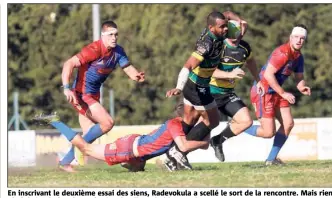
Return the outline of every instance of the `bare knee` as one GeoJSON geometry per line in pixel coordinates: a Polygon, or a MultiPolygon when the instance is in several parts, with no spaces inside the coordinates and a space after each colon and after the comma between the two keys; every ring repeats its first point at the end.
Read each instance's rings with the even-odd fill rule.
{"type": "Polygon", "coordinates": [[[256,134],[260,134],[257,136],[264,138],[272,138],[275,134],[275,129],[271,128],[266,128],[260,127],[258,133],[256,134]]]}
{"type": "Polygon", "coordinates": [[[113,123],[115,122],[111,119],[104,121],[100,123],[100,126],[103,132],[104,133],[108,133],[113,127],[115,123],[113,123]]]}
{"type": "Polygon", "coordinates": [[[241,124],[243,128],[243,130],[245,130],[251,126],[252,126],[253,122],[253,120],[249,117],[247,117],[241,121],[241,124]]]}
{"type": "Polygon", "coordinates": [[[204,145],[200,147],[200,149],[207,150],[209,147],[209,142],[207,141],[206,140],[204,145]]]}
{"type": "Polygon", "coordinates": [[[294,126],[294,121],[293,120],[288,123],[286,123],[283,125],[286,135],[288,135],[293,128],[294,126]]]}

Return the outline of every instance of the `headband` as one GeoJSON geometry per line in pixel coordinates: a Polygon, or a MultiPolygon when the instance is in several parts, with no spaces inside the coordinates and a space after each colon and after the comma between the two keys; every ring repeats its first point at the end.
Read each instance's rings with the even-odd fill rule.
{"type": "Polygon", "coordinates": [[[101,35],[104,35],[102,36],[107,35],[113,34],[113,33],[118,31],[117,28],[111,28],[110,31],[102,32],[101,35]]]}
{"type": "Polygon", "coordinates": [[[307,35],[307,30],[301,27],[294,27],[292,31],[291,35],[301,35],[305,37],[306,39],[307,35]]]}

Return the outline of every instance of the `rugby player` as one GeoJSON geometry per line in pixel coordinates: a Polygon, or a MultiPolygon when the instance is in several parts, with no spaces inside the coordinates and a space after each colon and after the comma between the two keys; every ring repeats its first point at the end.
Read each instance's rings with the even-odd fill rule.
{"type": "Polygon", "coordinates": [[[249,134],[257,137],[270,138],[275,136],[272,148],[265,162],[266,165],[279,165],[284,163],[281,160],[277,158],[279,152],[286,141],[294,125],[294,121],[291,112],[290,104],[294,104],[296,100],[293,94],[284,90],[282,86],[286,79],[293,73],[297,84],[297,89],[304,95],[311,96],[311,89],[306,84],[303,73],[304,71],[304,59],[301,50],[307,38],[307,28],[302,23],[293,27],[288,42],[276,48],[269,57],[266,64],[262,68],[260,72],[260,81],[263,85],[265,94],[263,96],[257,93],[256,82],[254,84],[251,90],[251,101],[255,109],[256,115],[260,122],[260,125],[253,125],[245,131],[249,134]],[[280,124],[280,128],[276,131],[275,118],[276,118],[280,124]]]}
{"type": "MultiPolygon", "coordinates": [[[[183,93],[184,99],[184,113],[183,120],[185,124],[183,128],[188,140],[203,140],[210,133],[212,129],[218,126],[220,117],[216,103],[210,92],[209,83],[212,75],[220,62],[221,53],[223,44],[227,30],[227,24],[229,19],[234,20],[239,22],[243,28],[241,34],[245,33],[246,26],[246,22],[242,20],[235,14],[229,11],[222,13],[216,11],[209,14],[207,18],[207,27],[204,29],[196,43],[195,51],[191,55],[184,65],[179,74],[176,88],[170,90],[166,93],[166,97],[170,97],[183,93]],[[201,115],[203,121],[195,126],[194,125],[198,120],[201,115]]],[[[173,167],[169,167],[170,170],[173,167]]]]}
{"type": "MultiPolygon", "coordinates": [[[[62,81],[65,95],[68,102],[72,104],[79,114],[79,122],[83,132],[83,138],[86,142],[91,143],[96,139],[111,130],[114,125],[114,120],[103,106],[99,103],[100,93],[100,88],[111,72],[116,69],[117,64],[132,80],[139,82],[144,82],[144,72],[138,72],[134,66],[130,62],[123,48],[117,44],[118,36],[118,31],[116,23],[112,21],[107,21],[102,24],[101,31],[101,39],[93,42],[86,46],[77,54],[70,58],[64,63],[62,73],[62,81]],[[72,86],[70,84],[70,79],[75,68],[78,69],[76,78],[72,86]]],[[[69,165],[74,158],[74,147],[72,147],[65,157],[59,162],[60,168],[69,172],[73,172],[73,168],[69,165]]],[[[82,165],[82,157],[78,157],[80,162],[82,165]]],[[[55,127],[59,123],[54,123],[55,127]]]]}
{"type": "MultiPolygon", "coordinates": [[[[96,159],[104,161],[110,165],[116,165],[114,164],[124,163],[124,167],[129,169],[131,171],[144,171],[144,167],[146,160],[164,154],[168,149],[172,156],[177,163],[182,164],[183,158],[182,152],[189,152],[190,151],[198,146],[201,146],[206,143],[203,141],[187,140],[184,133],[183,128],[184,123],[181,117],[183,113],[183,104],[180,103],[176,109],[176,117],[165,122],[157,129],[146,135],[131,134],[124,137],[119,138],[114,142],[107,144],[91,144],[62,122],[56,114],[52,115],[40,115],[33,120],[43,123],[51,124],[85,155],[90,156],[96,159]],[[181,152],[178,152],[173,153],[174,149],[169,149],[174,141],[178,148],[181,152]]],[[[186,169],[186,166],[182,167],[186,169]]]]}

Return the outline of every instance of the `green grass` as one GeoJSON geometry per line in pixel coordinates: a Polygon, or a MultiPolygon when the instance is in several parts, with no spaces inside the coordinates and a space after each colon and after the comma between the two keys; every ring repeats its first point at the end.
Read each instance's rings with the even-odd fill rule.
{"type": "Polygon", "coordinates": [[[146,164],[145,172],[131,173],[119,166],[95,165],[89,165],[78,168],[78,172],[74,174],[69,174],[53,168],[48,168],[10,169],[8,172],[8,187],[332,187],[332,161],[297,161],[288,163],[284,166],[265,167],[262,162],[232,163],[223,163],[193,164],[194,170],[190,171],[169,172],[153,164],[146,164]]]}

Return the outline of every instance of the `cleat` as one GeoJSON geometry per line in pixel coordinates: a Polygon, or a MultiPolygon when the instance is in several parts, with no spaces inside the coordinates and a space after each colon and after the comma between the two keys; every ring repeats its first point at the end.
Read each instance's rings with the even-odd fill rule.
{"type": "Polygon", "coordinates": [[[78,165],[83,166],[85,165],[85,159],[83,153],[76,147],[74,147],[75,160],[76,159],[78,163],[78,165]]]}
{"type": "Polygon", "coordinates": [[[76,172],[73,167],[72,165],[60,165],[58,166],[60,170],[70,173],[76,173],[76,172]]]}
{"type": "Polygon", "coordinates": [[[224,156],[222,144],[219,144],[215,143],[215,139],[213,137],[210,142],[210,144],[212,147],[214,149],[216,158],[220,161],[223,162],[225,161],[225,156],[224,156]]]}
{"type": "Polygon", "coordinates": [[[166,167],[168,171],[173,172],[177,170],[177,165],[176,161],[170,158],[168,152],[166,153],[166,157],[163,161],[164,168],[165,167],[166,167]]]}
{"type": "Polygon", "coordinates": [[[187,158],[185,154],[184,154],[178,150],[177,149],[174,145],[172,148],[171,147],[167,153],[169,155],[170,159],[172,159],[176,162],[175,166],[179,165],[181,168],[182,169],[192,170],[192,167],[187,158]]]}
{"type": "Polygon", "coordinates": [[[268,166],[282,166],[286,164],[281,160],[278,158],[277,158],[271,161],[265,161],[265,165],[268,166]]]}
{"type": "MultiPolygon", "coordinates": [[[[181,170],[185,169],[181,164],[177,163],[176,166],[177,166],[177,170],[181,170]]],[[[189,163],[189,161],[186,155],[184,155],[185,160],[188,162],[188,165],[186,165],[191,167],[192,170],[192,167],[189,163]]]]}
{"type": "Polygon", "coordinates": [[[56,111],[54,114],[46,115],[42,113],[39,115],[37,115],[32,119],[33,121],[38,123],[42,125],[50,124],[52,122],[60,121],[60,117],[56,114],[56,111]]]}

